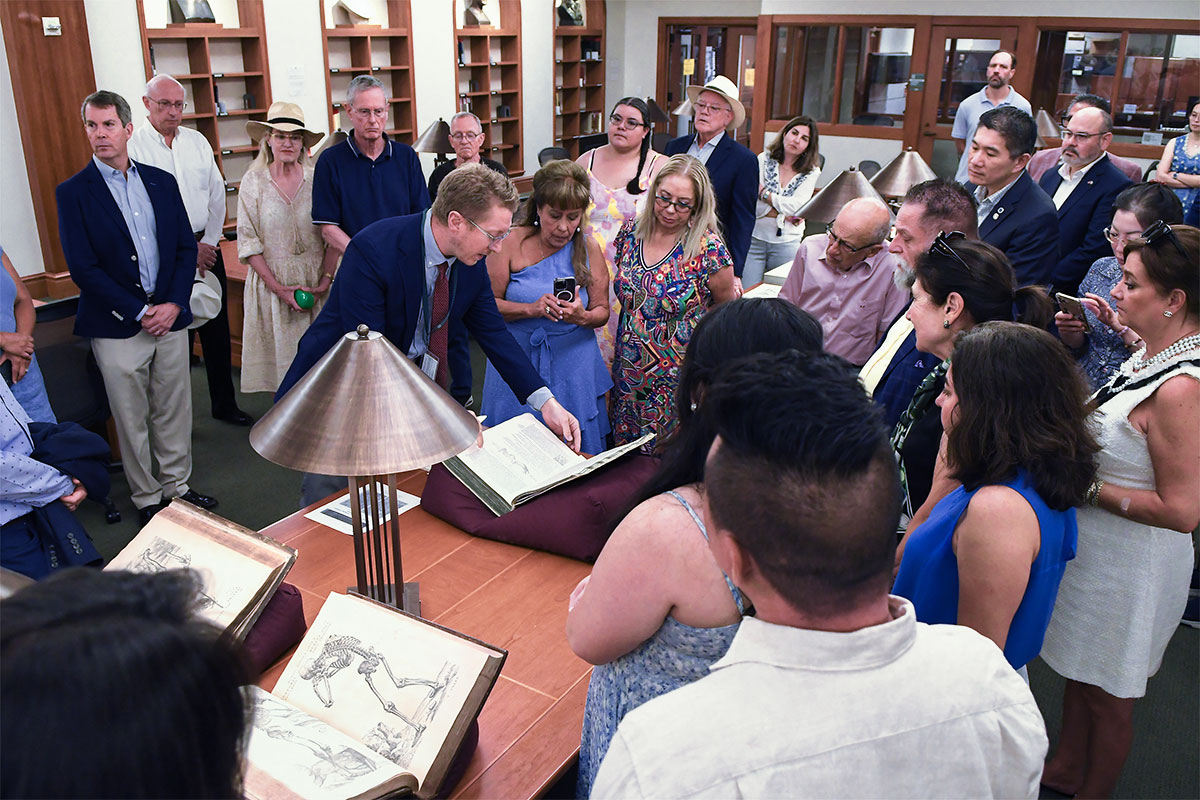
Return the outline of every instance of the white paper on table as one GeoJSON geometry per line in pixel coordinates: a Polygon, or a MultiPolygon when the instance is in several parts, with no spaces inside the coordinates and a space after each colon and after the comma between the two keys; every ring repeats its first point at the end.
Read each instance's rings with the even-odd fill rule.
{"type": "MultiPolygon", "coordinates": [[[[346,535],[353,535],[353,520],[351,506],[351,497],[349,493],[305,514],[305,517],[346,535]]],[[[420,498],[400,490],[396,490],[398,513],[402,514],[420,504],[420,498]]],[[[384,522],[388,521],[390,514],[387,497],[386,487],[376,482],[375,489],[381,506],[380,515],[384,522]]]]}

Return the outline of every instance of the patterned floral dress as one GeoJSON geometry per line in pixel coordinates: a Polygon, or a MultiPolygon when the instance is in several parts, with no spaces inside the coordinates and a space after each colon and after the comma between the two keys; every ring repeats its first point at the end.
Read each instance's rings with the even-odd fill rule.
{"type": "Polygon", "coordinates": [[[616,294],[621,306],[613,365],[612,428],[616,444],[628,443],[646,433],[655,432],[661,442],[677,424],[673,410],[679,369],[696,323],[713,303],[708,279],[722,268],[732,267],[732,260],[719,235],[709,231],[697,256],[687,261],[680,243],[662,261],[648,266],[643,259],[642,244],[634,235],[632,222],[622,226],[615,240],[617,273],[616,294]]]}

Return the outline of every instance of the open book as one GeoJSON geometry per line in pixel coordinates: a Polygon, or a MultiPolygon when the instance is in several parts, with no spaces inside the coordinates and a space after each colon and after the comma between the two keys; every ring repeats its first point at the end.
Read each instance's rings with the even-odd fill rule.
{"type": "Polygon", "coordinates": [[[191,569],[199,575],[202,591],[199,615],[240,639],[248,632],[296,560],[296,551],[270,538],[185,502],[177,499],[158,513],[104,569],[146,573],[177,569],[191,569]]]}
{"type": "Polygon", "coordinates": [[[253,689],[254,718],[246,753],[245,795],[258,800],[281,798],[365,798],[407,793],[430,798],[438,792],[467,730],[483,706],[507,655],[506,651],[361,596],[331,593],[271,693],[253,689]]]}
{"type": "Polygon", "coordinates": [[[513,510],[517,506],[553,488],[591,473],[636,450],[653,438],[654,434],[648,434],[636,440],[588,458],[575,453],[530,414],[523,414],[483,431],[484,447],[473,446],[444,462],[445,467],[498,516],[513,510]]]}

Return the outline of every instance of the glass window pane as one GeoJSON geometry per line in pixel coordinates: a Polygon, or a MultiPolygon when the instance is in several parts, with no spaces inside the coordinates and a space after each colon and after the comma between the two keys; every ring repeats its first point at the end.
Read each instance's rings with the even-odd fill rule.
{"type": "Polygon", "coordinates": [[[1200,37],[1153,33],[1129,33],[1119,96],[1113,106],[1116,139],[1140,142],[1142,131],[1163,131],[1169,135],[1186,131],[1188,109],[1200,95],[1200,37]]]}
{"type": "Polygon", "coordinates": [[[819,122],[831,121],[833,92],[829,90],[834,84],[837,42],[837,26],[814,26],[809,28],[805,48],[802,112],[819,122]]]}
{"type": "Polygon", "coordinates": [[[988,64],[992,53],[1001,47],[1000,39],[985,39],[947,38],[940,87],[938,111],[938,123],[952,125],[960,102],[986,85],[988,64]]]}
{"type": "Polygon", "coordinates": [[[902,125],[902,118],[905,111],[907,82],[910,70],[914,30],[910,28],[879,28],[847,27],[842,92],[838,122],[845,123],[890,126],[902,125]]]}
{"type": "Polygon", "coordinates": [[[788,119],[800,113],[800,92],[803,85],[801,71],[803,61],[804,27],[782,25],[775,28],[774,39],[774,63],[771,100],[769,115],[770,119],[788,119]]]}

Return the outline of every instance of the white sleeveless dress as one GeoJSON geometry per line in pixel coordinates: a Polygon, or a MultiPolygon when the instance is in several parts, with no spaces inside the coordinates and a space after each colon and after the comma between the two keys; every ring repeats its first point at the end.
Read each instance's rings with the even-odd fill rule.
{"type": "MultiPolygon", "coordinates": [[[[1166,646],[1178,626],[1187,601],[1194,556],[1191,534],[1138,523],[1095,507],[1087,506],[1077,509],[1078,545],[1076,558],[1067,564],[1041,653],[1043,660],[1061,676],[1099,687],[1113,696],[1128,698],[1144,696],[1148,678],[1158,671],[1166,646]]],[[[1098,477],[1113,484],[1138,489],[1155,489],[1155,479],[1145,436],[1130,424],[1127,416],[1165,381],[1182,373],[1200,381],[1200,349],[1193,348],[1135,374],[1131,366],[1141,361],[1142,351],[1126,362],[1107,385],[1112,388],[1122,381],[1131,386],[1103,403],[1092,415],[1103,448],[1099,456],[1098,477]]]]}

